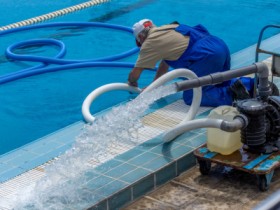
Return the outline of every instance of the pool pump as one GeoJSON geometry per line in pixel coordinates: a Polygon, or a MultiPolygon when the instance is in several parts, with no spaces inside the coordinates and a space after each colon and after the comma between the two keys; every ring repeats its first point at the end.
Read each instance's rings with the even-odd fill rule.
{"type": "MultiPolygon", "coordinates": [[[[271,96],[272,91],[268,79],[269,71],[267,67],[264,63],[256,63],[250,66],[224,72],[220,72],[190,80],[179,82],[176,83],[178,91],[186,90],[207,85],[220,83],[230,79],[254,73],[257,73],[258,84],[257,89],[258,96],[254,98],[237,101],[234,105],[240,113],[235,119],[233,123],[231,123],[219,120],[213,121],[209,120],[201,121],[198,126],[216,127],[228,132],[232,132],[241,129],[241,140],[244,145],[244,149],[258,153],[271,153],[280,149],[280,141],[279,137],[280,131],[280,96],[271,96]]],[[[185,128],[189,129],[194,127],[187,124],[185,125],[181,125],[176,129],[166,135],[166,139],[170,139],[182,132],[185,128]]]]}
{"type": "Polygon", "coordinates": [[[237,109],[240,113],[246,117],[248,122],[247,126],[241,129],[241,140],[244,145],[243,148],[252,152],[263,153],[271,153],[280,149],[279,137],[280,129],[280,96],[271,96],[265,101],[259,98],[247,99],[239,101],[236,104],[237,109]]]}

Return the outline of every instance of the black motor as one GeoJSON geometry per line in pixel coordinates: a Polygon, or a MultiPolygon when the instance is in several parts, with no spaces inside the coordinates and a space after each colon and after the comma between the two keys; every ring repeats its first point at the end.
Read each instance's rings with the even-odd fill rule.
{"type": "Polygon", "coordinates": [[[257,98],[238,101],[236,105],[239,112],[247,117],[248,121],[248,127],[241,129],[241,140],[244,145],[244,149],[254,152],[263,153],[271,153],[280,149],[279,137],[280,131],[280,96],[269,96],[265,102],[257,98]]]}

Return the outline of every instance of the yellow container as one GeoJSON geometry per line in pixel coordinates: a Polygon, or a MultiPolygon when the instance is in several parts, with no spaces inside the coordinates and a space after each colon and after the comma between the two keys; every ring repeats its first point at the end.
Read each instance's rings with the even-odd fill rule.
{"type": "MultiPolygon", "coordinates": [[[[241,148],[242,144],[241,141],[240,130],[239,130],[235,132],[226,132],[216,128],[208,128],[207,131],[207,147],[210,151],[219,153],[223,155],[228,155],[241,148]]],[[[238,113],[238,112],[235,107],[229,106],[221,106],[212,110],[209,115],[208,118],[213,119],[220,119],[229,121],[233,121],[234,115],[235,117],[238,113]]]]}

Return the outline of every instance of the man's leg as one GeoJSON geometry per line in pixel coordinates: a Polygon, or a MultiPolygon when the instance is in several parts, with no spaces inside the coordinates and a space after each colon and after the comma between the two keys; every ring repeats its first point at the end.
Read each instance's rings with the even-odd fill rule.
{"type": "MultiPolygon", "coordinates": [[[[208,106],[215,107],[223,105],[232,105],[233,101],[236,100],[240,100],[252,97],[254,84],[254,78],[246,77],[242,77],[238,79],[236,78],[235,78],[229,81],[227,81],[217,85],[213,85],[207,86],[202,88],[202,97],[201,106],[208,106]]],[[[193,92],[192,90],[188,90],[183,92],[183,98],[186,104],[190,105],[192,102],[193,92]]]]}

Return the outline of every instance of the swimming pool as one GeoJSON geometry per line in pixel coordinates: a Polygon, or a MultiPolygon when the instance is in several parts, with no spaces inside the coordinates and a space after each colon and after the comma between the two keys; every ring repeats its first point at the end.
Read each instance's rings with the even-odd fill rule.
{"type": "MultiPolygon", "coordinates": [[[[125,82],[130,68],[83,68],[40,75],[4,84],[0,88],[0,126],[1,130],[0,143],[0,154],[2,154],[82,119],[81,110],[82,101],[92,90],[104,84],[115,82],[125,82]]],[[[279,1],[254,1],[250,0],[244,1],[219,1],[215,3],[203,0],[185,1],[163,0],[165,1],[144,0],[140,1],[113,1],[50,20],[47,22],[76,21],[103,22],[127,26],[132,26],[134,22],[145,17],[152,19],[158,26],[175,20],[192,25],[200,23],[209,28],[210,32],[219,36],[227,42],[232,53],[254,44],[257,40],[260,29],[266,24],[279,24],[280,16],[279,12],[280,6],[279,1]]],[[[3,53],[10,44],[26,39],[51,37],[61,40],[66,44],[67,52],[65,58],[74,59],[85,59],[96,58],[125,51],[134,47],[134,40],[130,34],[111,30],[68,27],[60,27],[41,30],[32,30],[7,36],[1,36],[0,75],[4,74],[34,65],[29,63],[11,62],[6,59],[3,53]]],[[[130,99],[131,95],[121,92],[115,92],[102,96],[95,103],[92,112],[97,112],[122,101],[130,99]]],[[[38,6],[30,6],[27,14],[27,8],[23,5],[22,10],[18,8],[21,19],[25,19],[34,16],[74,4],[82,2],[79,1],[69,1],[62,4],[56,4],[48,7],[38,6]]],[[[42,54],[52,56],[57,52],[57,48],[49,47],[24,49],[29,53],[42,54]]],[[[150,82],[153,72],[147,71],[141,77],[140,86],[145,86],[150,82]]],[[[1,24],[10,24],[10,20],[19,21],[19,19],[6,17],[1,24]]],[[[134,62],[137,56],[132,56],[123,60],[127,62],[134,62]]],[[[8,4],[5,11],[9,11],[8,4]]]]}
{"type": "Polygon", "coordinates": [[[38,1],[28,0],[30,1],[18,0],[11,0],[7,2],[8,1],[1,0],[1,5],[3,5],[0,9],[1,16],[0,25],[1,26],[6,25],[26,19],[31,18],[47,13],[67,7],[71,6],[84,2],[84,0],[70,0],[58,1],[52,2],[50,5],[50,2],[46,0],[40,1],[40,4],[38,4],[38,1]]]}

